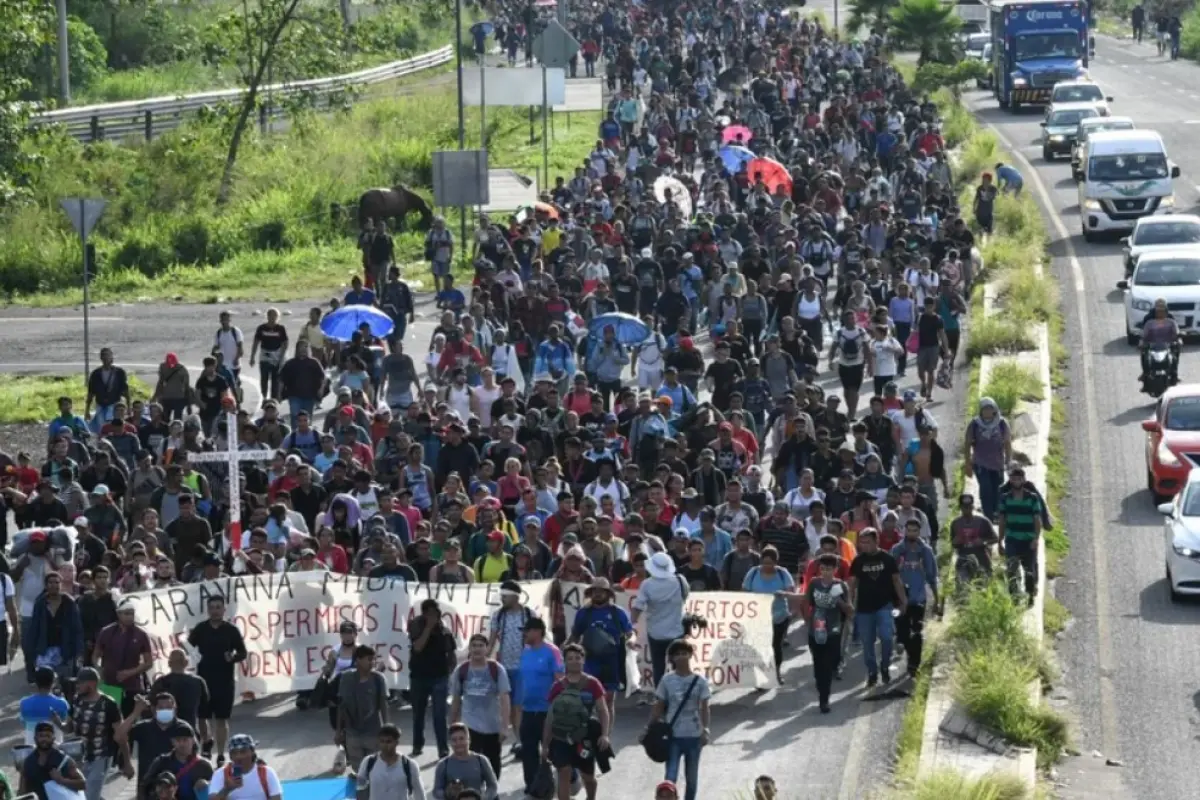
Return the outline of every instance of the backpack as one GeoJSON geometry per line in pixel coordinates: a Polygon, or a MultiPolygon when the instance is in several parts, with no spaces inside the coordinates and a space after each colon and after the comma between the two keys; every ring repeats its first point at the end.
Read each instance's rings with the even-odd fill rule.
{"type": "Polygon", "coordinates": [[[583,687],[576,686],[564,679],[562,692],[552,702],[552,738],[577,744],[585,738],[595,703],[603,698],[592,698],[590,703],[583,698],[583,687]]]}
{"type": "Polygon", "coordinates": [[[588,619],[586,626],[581,637],[581,642],[589,659],[604,659],[613,656],[620,641],[614,637],[608,627],[599,619],[591,621],[593,607],[588,606],[580,609],[578,613],[585,615],[588,619]]]}
{"type": "MultiPolygon", "coordinates": [[[[459,686],[458,696],[462,697],[465,693],[465,682],[471,665],[468,660],[457,667],[457,678],[459,686]]],[[[499,663],[493,660],[489,659],[486,663],[490,677],[493,682],[498,684],[500,669],[499,663]]]]}
{"type": "MultiPolygon", "coordinates": [[[[267,776],[267,768],[264,762],[259,761],[256,765],[256,771],[264,796],[270,798],[269,782],[267,776]]],[[[233,778],[233,763],[227,763],[224,768],[224,776],[225,786],[228,787],[233,778]]]]}
{"type": "Polygon", "coordinates": [[[669,722],[661,719],[648,726],[642,741],[643,748],[648,758],[657,763],[664,763],[668,760],[670,748],[674,735],[673,731],[674,725],[683,711],[701,676],[695,675],[689,684],[679,706],[675,711],[669,722]]]}
{"type": "MultiPolygon", "coordinates": [[[[402,754],[398,754],[404,770],[406,782],[408,789],[408,796],[411,797],[413,792],[412,763],[411,758],[402,754]]],[[[370,774],[378,760],[379,755],[376,753],[368,756],[365,771],[369,781],[370,774]]]]}
{"type": "Polygon", "coordinates": [[[858,357],[860,352],[860,344],[859,340],[861,336],[848,337],[843,333],[839,331],[839,341],[841,345],[841,352],[847,358],[854,359],[858,357]]]}

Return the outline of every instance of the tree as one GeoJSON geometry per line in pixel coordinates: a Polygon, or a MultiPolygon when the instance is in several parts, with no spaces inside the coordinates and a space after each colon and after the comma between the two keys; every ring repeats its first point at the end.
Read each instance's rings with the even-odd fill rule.
{"type": "Polygon", "coordinates": [[[960,102],[963,89],[966,84],[984,79],[989,74],[989,67],[980,59],[964,59],[952,65],[936,63],[926,63],[918,69],[913,83],[913,89],[923,94],[932,93],[943,88],[948,90],[956,103],[960,102]]]}
{"type": "Polygon", "coordinates": [[[22,145],[29,134],[29,108],[22,100],[32,87],[29,80],[37,56],[48,42],[47,33],[53,29],[52,7],[40,0],[3,0],[0,4],[0,208],[12,203],[18,195],[32,157],[22,145]]]}
{"type": "Polygon", "coordinates": [[[849,14],[846,24],[847,31],[854,32],[864,28],[872,31],[879,27],[886,27],[890,13],[896,6],[899,0],[849,0],[849,14]]]}
{"type": "Polygon", "coordinates": [[[952,63],[958,56],[955,35],[962,25],[952,4],[944,4],[939,0],[901,0],[900,4],[891,10],[889,33],[896,47],[916,49],[919,54],[918,65],[933,62],[952,63]]]}

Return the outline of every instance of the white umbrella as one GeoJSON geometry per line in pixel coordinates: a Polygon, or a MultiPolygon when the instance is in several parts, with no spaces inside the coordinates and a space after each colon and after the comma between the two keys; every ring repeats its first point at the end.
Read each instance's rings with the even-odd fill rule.
{"type": "Polygon", "coordinates": [[[661,202],[665,203],[667,198],[666,193],[669,188],[673,200],[680,208],[685,219],[690,219],[692,215],[692,201],[690,193],[685,185],[677,178],[667,175],[663,175],[656,180],[653,187],[656,198],[661,202]]]}

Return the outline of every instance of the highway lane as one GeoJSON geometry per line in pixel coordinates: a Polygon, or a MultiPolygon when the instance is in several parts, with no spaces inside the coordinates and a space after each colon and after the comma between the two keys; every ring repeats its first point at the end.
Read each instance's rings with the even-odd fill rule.
{"type": "MultiPolygon", "coordinates": [[[[1079,780],[1065,790],[1072,797],[1102,796],[1180,798],[1195,796],[1195,763],[1200,755],[1196,665],[1200,659],[1200,606],[1172,603],[1165,581],[1160,517],[1146,488],[1143,421],[1153,406],[1138,389],[1139,358],[1125,342],[1122,295],[1114,285],[1124,274],[1117,240],[1088,244],[1081,238],[1076,187],[1066,162],[1046,163],[1039,156],[1040,110],[1013,115],[999,110],[991,98],[979,92],[972,101],[981,118],[1021,155],[1016,164],[1026,175],[1037,170],[1027,187],[1049,211],[1053,270],[1061,284],[1066,323],[1066,346],[1070,354],[1069,389],[1064,394],[1069,416],[1068,458],[1072,479],[1064,516],[1073,547],[1055,591],[1074,617],[1059,647],[1066,689],[1077,724],[1076,747],[1124,762],[1123,772],[1107,770],[1102,777],[1077,759],[1064,764],[1063,774],[1079,780]]],[[[1098,36],[1098,55],[1090,74],[1115,99],[1111,113],[1131,116],[1138,127],[1159,130],[1183,174],[1175,186],[1179,211],[1192,211],[1200,197],[1200,155],[1192,146],[1200,119],[1200,65],[1162,59],[1145,47],[1098,36]]],[[[1200,380],[1193,347],[1180,365],[1183,381],[1200,380]]],[[[1088,755],[1083,761],[1104,763],[1088,755]]]]}

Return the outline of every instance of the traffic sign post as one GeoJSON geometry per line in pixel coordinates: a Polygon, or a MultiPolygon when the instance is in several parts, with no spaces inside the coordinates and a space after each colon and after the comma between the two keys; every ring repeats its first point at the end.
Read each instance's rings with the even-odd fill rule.
{"type": "Polygon", "coordinates": [[[61,206],[69,218],[80,240],[83,265],[84,379],[86,383],[90,375],[90,335],[89,312],[91,270],[94,265],[89,257],[88,236],[98,221],[107,204],[104,199],[94,198],[65,198],[60,201],[61,206]]]}
{"type": "Polygon", "coordinates": [[[567,68],[571,60],[579,51],[581,45],[566,29],[558,18],[550,18],[543,31],[533,42],[533,53],[542,66],[543,164],[543,177],[544,185],[550,185],[550,177],[548,173],[548,133],[550,109],[548,101],[547,76],[547,68],[567,68]]]}

